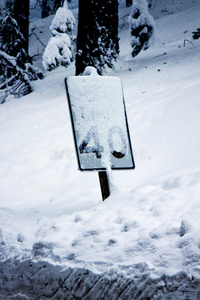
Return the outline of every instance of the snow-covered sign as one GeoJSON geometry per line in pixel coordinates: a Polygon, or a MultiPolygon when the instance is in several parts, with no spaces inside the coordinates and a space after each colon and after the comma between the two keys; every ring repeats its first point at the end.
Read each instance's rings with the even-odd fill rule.
{"type": "Polygon", "coordinates": [[[65,79],[66,85],[68,100],[72,123],[74,137],[79,169],[82,171],[99,170],[104,170],[108,168],[117,169],[134,169],[134,164],[127,121],[123,93],[122,86],[120,78],[107,76],[99,76],[94,68],[88,66],[83,76],[70,76],[65,79]]]}

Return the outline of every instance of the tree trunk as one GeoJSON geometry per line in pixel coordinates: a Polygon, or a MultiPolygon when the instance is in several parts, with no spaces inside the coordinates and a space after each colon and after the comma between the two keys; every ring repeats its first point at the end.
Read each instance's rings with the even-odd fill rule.
{"type": "Polygon", "coordinates": [[[30,6],[29,0],[15,0],[14,5],[14,17],[19,25],[20,31],[23,35],[25,39],[24,44],[23,42],[23,47],[28,55],[29,37],[29,4],[30,6]]]}
{"type": "Polygon", "coordinates": [[[50,8],[48,4],[48,0],[42,0],[42,3],[41,8],[42,6],[41,17],[44,18],[45,18],[49,16],[50,8]]]}
{"type": "Polygon", "coordinates": [[[55,0],[54,3],[54,12],[56,12],[58,8],[62,6],[64,1],[65,0],[55,0]]]}
{"type": "Polygon", "coordinates": [[[106,66],[111,68],[119,53],[118,25],[118,0],[84,0],[79,0],[79,12],[78,29],[77,44],[76,67],[76,74],[78,75],[83,72],[86,66],[94,66],[101,75],[106,66]]]}
{"type": "Polygon", "coordinates": [[[132,0],[126,0],[126,7],[130,7],[132,4],[132,0]]]}

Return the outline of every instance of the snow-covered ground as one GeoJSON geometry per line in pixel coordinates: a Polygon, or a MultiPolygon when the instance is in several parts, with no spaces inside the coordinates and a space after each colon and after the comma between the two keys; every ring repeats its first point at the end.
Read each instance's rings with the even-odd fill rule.
{"type": "MultiPolygon", "coordinates": [[[[69,75],[74,75],[74,63],[66,69],[62,67],[50,73],[45,73],[45,80],[34,82],[35,92],[19,99],[13,99],[0,106],[0,232],[1,260],[12,257],[23,259],[28,257],[36,260],[45,259],[54,264],[86,267],[97,273],[112,268],[130,275],[133,264],[146,263],[153,278],[166,274],[171,275],[183,271],[200,279],[200,207],[199,203],[200,187],[200,104],[200,40],[193,40],[191,32],[200,26],[199,20],[200,4],[194,1],[193,5],[179,13],[167,15],[156,20],[157,30],[157,42],[153,47],[132,59],[130,55],[129,35],[127,26],[121,26],[120,37],[121,54],[114,71],[107,74],[120,77],[123,83],[125,99],[136,169],[132,171],[113,171],[112,194],[106,201],[102,202],[97,172],[78,172],[64,82],[64,78],[69,75]]],[[[37,22],[37,32],[42,29],[48,36],[45,19],[37,22]]],[[[126,7],[121,13],[120,20],[127,11],[126,7]]]]}

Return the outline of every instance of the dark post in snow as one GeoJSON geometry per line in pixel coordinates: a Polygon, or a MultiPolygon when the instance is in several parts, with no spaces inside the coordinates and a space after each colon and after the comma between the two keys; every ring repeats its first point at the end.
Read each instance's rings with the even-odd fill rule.
{"type": "Polygon", "coordinates": [[[110,187],[108,177],[108,175],[106,171],[100,171],[98,172],[100,184],[102,196],[102,199],[103,201],[110,196],[110,187]]]}

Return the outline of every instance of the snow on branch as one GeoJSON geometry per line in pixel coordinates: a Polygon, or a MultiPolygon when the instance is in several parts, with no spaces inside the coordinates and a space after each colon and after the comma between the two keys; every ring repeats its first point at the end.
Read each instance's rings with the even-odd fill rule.
{"type": "Polygon", "coordinates": [[[69,65],[72,59],[71,44],[69,36],[67,34],[63,34],[61,35],[57,35],[53,37],[50,38],[50,39],[43,55],[43,65],[46,70],[50,71],[56,67],[60,65],[66,66],[69,65]]]}
{"type": "Polygon", "coordinates": [[[50,27],[53,37],[51,37],[45,50],[43,56],[43,66],[46,70],[50,71],[59,66],[59,65],[68,66],[74,58],[75,46],[75,37],[73,33],[75,26],[75,19],[72,13],[68,8],[66,0],[62,8],[61,6],[57,11],[50,27]]]}
{"type": "Polygon", "coordinates": [[[57,11],[54,18],[53,17],[52,23],[50,27],[50,29],[53,35],[57,35],[59,33],[66,33],[69,35],[73,34],[73,32],[75,28],[75,19],[71,11],[68,9],[67,2],[65,2],[63,7],[60,7],[57,11]]]}
{"type": "Polygon", "coordinates": [[[18,64],[17,63],[17,58],[8,54],[3,51],[0,50],[0,59],[1,73],[3,74],[0,79],[0,104],[5,102],[7,97],[12,94],[15,98],[18,98],[27,94],[31,92],[32,91],[32,87],[30,81],[31,80],[42,79],[43,75],[39,68],[35,68],[35,67],[28,63],[25,64],[25,69],[20,68],[18,64]]]}
{"type": "Polygon", "coordinates": [[[133,0],[132,9],[131,16],[130,14],[129,20],[131,35],[132,36],[131,41],[131,45],[133,49],[132,52],[132,56],[135,57],[141,50],[145,50],[149,48],[150,45],[155,32],[155,23],[153,17],[149,14],[148,9],[148,5],[147,0],[133,0]]]}
{"type": "Polygon", "coordinates": [[[12,67],[17,67],[16,58],[13,56],[11,56],[5,52],[0,50],[0,59],[2,59],[2,58],[6,60],[8,62],[14,66],[12,67]]]}

